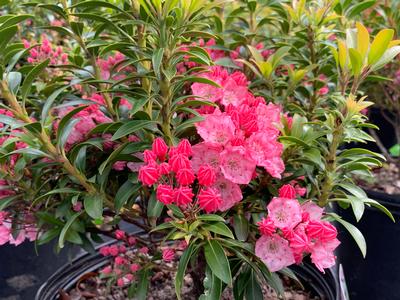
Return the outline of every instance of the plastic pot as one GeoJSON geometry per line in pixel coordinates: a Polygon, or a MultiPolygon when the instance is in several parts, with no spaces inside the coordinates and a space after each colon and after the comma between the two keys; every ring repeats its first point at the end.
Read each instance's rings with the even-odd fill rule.
{"type": "Polygon", "coordinates": [[[339,211],[343,218],[358,227],[363,234],[367,243],[367,255],[365,259],[362,256],[351,236],[344,230],[340,232],[339,237],[341,244],[339,248],[338,257],[339,261],[343,264],[346,277],[347,286],[351,300],[366,300],[370,299],[389,300],[400,299],[400,290],[398,285],[400,280],[400,195],[391,195],[374,191],[366,191],[369,197],[378,201],[389,209],[397,222],[393,223],[384,213],[373,208],[366,208],[363,218],[357,224],[351,209],[343,210],[339,211]]]}
{"type": "MultiPolygon", "coordinates": [[[[68,264],[61,268],[43,284],[37,293],[35,299],[38,300],[55,300],[59,299],[59,291],[63,290],[67,291],[75,286],[80,277],[89,272],[97,271],[106,265],[109,259],[98,254],[86,254],[80,256],[73,260],[72,264],[68,264]]],[[[343,300],[340,296],[340,290],[337,278],[335,275],[333,270],[327,270],[325,274],[323,274],[310,264],[306,263],[299,266],[294,266],[291,268],[301,281],[306,289],[319,298],[325,300],[343,300]]]]}

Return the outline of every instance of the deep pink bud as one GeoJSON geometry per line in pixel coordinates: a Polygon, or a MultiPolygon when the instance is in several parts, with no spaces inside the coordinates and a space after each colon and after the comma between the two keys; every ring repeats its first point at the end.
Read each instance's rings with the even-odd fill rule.
{"type": "Polygon", "coordinates": [[[180,187],[176,189],[174,189],[174,199],[175,203],[179,206],[187,205],[187,204],[191,203],[194,195],[191,188],[185,187],[180,187]]]}
{"type": "Polygon", "coordinates": [[[120,245],[119,248],[119,252],[122,254],[126,253],[127,250],[125,246],[124,245],[120,245]]]}
{"type": "Polygon", "coordinates": [[[209,164],[200,166],[199,170],[198,171],[197,177],[200,185],[206,186],[210,186],[214,184],[216,180],[216,175],[214,170],[209,164]]]}
{"type": "Polygon", "coordinates": [[[192,155],[192,147],[190,143],[187,139],[184,139],[180,141],[177,147],[177,149],[178,153],[183,154],[189,157],[192,155]]]}
{"type": "Polygon", "coordinates": [[[82,202],[79,201],[74,204],[73,205],[73,209],[76,213],[77,212],[81,211],[82,207],[82,202]]]}
{"type": "Polygon", "coordinates": [[[108,246],[104,246],[100,248],[99,253],[104,256],[106,256],[110,255],[109,247],[108,246]]]}
{"type": "Polygon", "coordinates": [[[191,169],[185,169],[187,168],[178,170],[177,174],[176,175],[177,180],[180,185],[185,185],[183,186],[189,185],[193,183],[195,178],[194,173],[191,169]]]}
{"type": "Polygon", "coordinates": [[[143,247],[139,249],[139,252],[143,254],[148,254],[149,250],[149,248],[147,247],[143,247]]]}
{"type": "Polygon", "coordinates": [[[132,237],[129,237],[128,239],[128,243],[131,247],[132,246],[136,244],[136,238],[132,237]]]}
{"type": "Polygon", "coordinates": [[[176,154],[169,159],[169,163],[171,167],[171,168],[174,172],[178,172],[181,169],[191,169],[191,167],[189,159],[186,155],[181,154],[177,153],[179,154],[176,154]]]}
{"type": "Polygon", "coordinates": [[[119,249],[117,245],[111,245],[113,246],[109,246],[109,255],[113,256],[117,256],[119,253],[119,249]]]}
{"type": "Polygon", "coordinates": [[[126,263],[126,259],[120,256],[116,256],[118,257],[115,257],[115,264],[118,265],[124,265],[126,263]]]}
{"type": "Polygon", "coordinates": [[[261,234],[266,235],[272,235],[275,231],[276,229],[273,221],[269,218],[262,218],[262,220],[256,224],[259,226],[259,230],[261,234]]]}
{"type": "Polygon", "coordinates": [[[156,196],[157,200],[161,202],[166,205],[173,203],[174,199],[174,193],[173,188],[169,185],[163,184],[159,184],[156,191],[156,196]]]}
{"type": "Polygon", "coordinates": [[[170,173],[171,169],[169,164],[165,162],[161,163],[158,167],[158,168],[160,175],[168,175],[170,173]]]}
{"type": "Polygon", "coordinates": [[[295,188],[292,185],[288,184],[284,184],[279,190],[279,196],[280,198],[295,199],[296,197],[296,192],[295,188]]]}
{"type": "Polygon", "coordinates": [[[205,189],[201,189],[198,196],[198,203],[201,208],[207,213],[214,212],[218,209],[222,202],[221,196],[217,190],[213,188],[209,188],[205,189]]]}
{"type": "Polygon", "coordinates": [[[119,240],[121,240],[125,238],[126,236],[125,232],[122,230],[116,230],[115,233],[115,238],[119,240]]]}
{"type": "Polygon", "coordinates": [[[173,250],[169,248],[165,249],[164,249],[162,253],[162,257],[165,262],[169,262],[173,260],[175,258],[175,254],[174,250],[173,250]]]}
{"type": "Polygon", "coordinates": [[[135,263],[133,264],[131,264],[130,267],[130,271],[134,273],[141,269],[140,265],[135,263]]]}
{"type": "Polygon", "coordinates": [[[119,287],[123,287],[125,284],[124,280],[122,279],[124,278],[119,278],[117,281],[117,286],[119,287]]]}
{"type": "Polygon", "coordinates": [[[164,140],[161,138],[157,138],[153,141],[152,148],[153,152],[154,152],[160,161],[164,161],[166,157],[166,155],[168,151],[168,147],[164,140]]]}
{"type": "Polygon", "coordinates": [[[153,151],[149,150],[145,150],[143,154],[144,156],[144,160],[147,164],[151,164],[155,163],[155,162],[157,158],[156,154],[153,151]]]}
{"type": "Polygon", "coordinates": [[[311,220],[308,224],[306,228],[306,231],[307,235],[311,238],[319,238],[323,236],[324,232],[324,226],[322,222],[320,221],[315,221],[311,220]]]}
{"type": "Polygon", "coordinates": [[[104,275],[108,275],[112,273],[112,269],[111,266],[107,266],[101,270],[100,273],[102,273],[104,275]]]}
{"type": "Polygon", "coordinates": [[[152,165],[145,165],[140,168],[139,173],[138,179],[145,185],[151,186],[157,182],[159,178],[158,168],[156,166],[152,165]]]}

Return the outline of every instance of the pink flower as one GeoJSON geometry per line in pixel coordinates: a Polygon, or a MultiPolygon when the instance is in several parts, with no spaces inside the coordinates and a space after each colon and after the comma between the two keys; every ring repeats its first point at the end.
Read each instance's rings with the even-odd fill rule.
{"type": "Polygon", "coordinates": [[[218,145],[212,145],[204,142],[195,145],[192,147],[193,151],[193,155],[191,161],[194,170],[197,172],[202,165],[210,165],[218,175],[220,168],[220,154],[222,150],[222,147],[218,145]]]}
{"type": "Polygon", "coordinates": [[[242,200],[243,196],[239,185],[232,182],[226,179],[222,176],[219,176],[216,182],[212,187],[216,188],[219,193],[220,193],[222,201],[221,205],[219,206],[219,210],[221,211],[225,211],[229,209],[235,205],[242,200]]]}
{"type": "Polygon", "coordinates": [[[135,273],[136,272],[141,269],[140,265],[135,263],[134,263],[132,264],[131,264],[129,268],[131,272],[135,273]]]}
{"type": "Polygon", "coordinates": [[[270,218],[262,218],[262,220],[256,224],[259,226],[259,230],[262,235],[272,235],[276,230],[275,226],[273,222],[270,218]]]}
{"type": "Polygon", "coordinates": [[[284,184],[279,190],[279,196],[280,198],[295,199],[296,197],[296,192],[295,188],[292,185],[288,184],[284,184]]]}
{"type": "Polygon", "coordinates": [[[230,147],[226,149],[222,152],[220,157],[221,165],[221,169],[226,179],[238,184],[248,184],[251,180],[256,167],[256,163],[251,159],[249,157],[248,153],[246,153],[245,148],[241,146],[236,146],[234,147],[230,147]]]}
{"type": "Polygon", "coordinates": [[[113,246],[109,246],[108,252],[109,250],[109,255],[116,257],[114,256],[118,256],[119,253],[119,249],[117,245],[111,245],[113,246]]]}
{"type": "Polygon", "coordinates": [[[221,103],[226,106],[231,105],[235,106],[239,106],[243,101],[245,99],[248,92],[247,86],[242,86],[237,84],[232,78],[228,78],[224,83],[223,90],[223,94],[222,98],[221,103]]]}
{"type": "Polygon", "coordinates": [[[326,86],[322,87],[322,88],[318,90],[318,94],[321,95],[325,95],[329,93],[329,87],[327,86],[326,86]]]}
{"type": "Polygon", "coordinates": [[[185,186],[189,185],[193,183],[195,178],[194,173],[191,169],[187,169],[185,168],[178,170],[178,171],[176,175],[177,180],[180,185],[184,185],[185,186]]]}
{"type": "Polygon", "coordinates": [[[73,207],[72,207],[75,212],[78,212],[82,210],[82,206],[83,206],[82,202],[79,201],[77,202],[74,204],[73,203],[73,207]]]}
{"type": "MultiPolygon", "coordinates": [[[[300,260],[300,256],[302,259],[302,253],[305,252],[309,252],[310,241],[307,235],[303,232],[294,232],[292,236],[289,240],[291,249],[292,249],[296,257],[297,256],[300,260]]],[[[300,262],[297,260],[296,258],[296,262],[300,262]]]]}
{"type": "Polygon", "coordinates": [[[294,256],[290,247],[288,241],[276,234],[271,236],[264,235],[259,239],[257,241],[255,247],[255,253],[266,265],[271,272],[275,272],[280,270],[295,263],[294,256]]]}
{"type": "Polygon", "coordinates": [[[175,203],[179,206],[183,206],[188,204],[191,203],[194,195],[191,188],[181,186],[181,187],[174,189],[174,199],[175,203]]]}
{"type": "Polygon", "coordinates": [[[159,184],[156,191],[156,196],[157,200],[161,202],[166,205],[173,203],[174,199],[174,192],[172,186],[164,184],[159,184]]]}
{"type": "Polygon", "coordinates": [[[297,200],[275,197],[274,197],[267,207],[268,209],[268,216],[274,223],[276,227],[281,228],[286,228],[291,229],[293,228],[302,221],[302,214],[300,205],[297,200]]]}
{"type": "Polygon", "coordinates": [[[333,225],[326,221],[310,221],[307,226],[306,229],[307,235],[311,238],[318,239],[321,241],[329,241],[335,239],[337,235],[337,231],[336,229],[333,225]]]}
{"type": "Polygon", "coordinates": [[[223,113],[215,113],[210,115],[206,115],[204,120],[196,124],[198,134],[202,137],[205,142],[223,145],[227,144],[234,136],[235,130],[235,126],[231,119],[227,114],[223,113]]]}
{"type": "Polygon", "coordinates": [[[198,196],[198,203],[201,208],[207,213],[214,212],[219,208],[222,202],[222,200],[219,193],[216,189],[212,188],[208,188],[206,189],[201,189],[198,196]]]}
{"type": "Polygon", "coordinates": [[[318,221],[322,218],[323,212],[324,209],[320,207],[311,201],[306,201],[308,202],[304,202],[301,206],[303,213],[307,213],[308,214],[308,218],[313,221],[318,221]]]}
{"type": "Polygon", "coordinates": [[[144,185],[146,185],[150,186],[154,184],[158,181],[159,177],[159,175],[157,167],[153,165],[145,165],[140,168],[138,178],[144,185]]]}
{"type": "Polygon", "coordinates": [[[127,250],[125,246],[124,245],[120,245],[119,248],[119,253],[122,254],[126,253],[127,250]]]}
{"type": "Polygon", "coordinates": [[[179,143],[177,147],[177,152],[181,154],[183,154],[189,157],[192,155],[192,147],[190,143],[187,139],[182,139],[179,143]]]}
{"type": "Polygon", "coordinates": [[[109,247],[108,246],[104,246],[99,249],[99,253],[104,256],[106,256],[110,255],[109,247]]]}
{"type": "Polygon", "coordinates": [[[119,287],[123,287],[125,284],[125,282],[123,278],[119,278],[117,281],[117,286],[119,287]]]}
{"type": "Polygon", "coordinates": [[[0,226],[0,245],[2,245],[6,244],[9,240],[11,234],[11,230],[5,226],[0,226]]]}
{"type": "Polygon", "coordinates": [[[168,147],[164,140],[161,138],[156,138],[153,142],[152,146],[152,150],[158,158],[160,161],[164,161],[167,153],[168,151],[168,147]]]}
{"type": "Polygon", "coordinates": [[[311,259],[312,261],[321,272],[325,273],[324,269],[329,268],[335,265],[335,261],[336,257],[333,252],[334,250],[340,243],[339,241],[335,239],[329,244],[317,243],[312,247],[311,254],[311,259]]]}
{"type": "Polygon", "coordinates": [[[139,253],[144,254],[148,254],[149,252],[149,248],[147,247],[143,247],[139,249],[139,253]]]}
{"type": "Polygon", "coordinates": [[[179,153],[174,155],[169,159],[169,163],[170,165],[172,170],[177,173],[179,170],[184,169],[191,169],[191,167],[189,159],[186,155],[180,154],[179,153]]]}
{"type": "Polygon", "coordinates": [[[111,266],[107,266],[101,270],[100,273],[102,273],[104,275],[108,275],[112,273],[112,268],[111,266]]]}
{"type": "Polygon", "coordinates": [[[114,163],[112,167],[114,170],[119,171],[123,171],[126,166],[127,162],[125,161],[118,161],[114,163]]]}
{"type": "Polygon", "coordinates": [[[200,167],[198,171],[197,177],[200,185],[206,186],[210,186],[214,184],[216,180],[216,175],[214,170],[210,165],[206,164],[201,166],[200,167]]]}
{"type": "Polygon", "coordinates": [[[128,243],[131,247],[132,246],[136,244],[136,238],[132,237],[129,237],[128,239],[128,243]]]}
{"type": "Polygon", "coordinates": [[[125,239],[126,235],[126,233],[122,230],[116,230],[115,233],[115,238],[119,240],[125,239]]]}
{"type": "Polygon", "coordinates": [[[115,261],[114,259],[116,265],[124,265],[126,263],[126,259],[120,256],[115,257],[115,261]]]}
{"type": "Polygon", "coordinates": [[[169,248],[162,250],[162,257],[165,262],[169,262],[173,260],[175,257],[175,253],[173,249],[169,248]]]}

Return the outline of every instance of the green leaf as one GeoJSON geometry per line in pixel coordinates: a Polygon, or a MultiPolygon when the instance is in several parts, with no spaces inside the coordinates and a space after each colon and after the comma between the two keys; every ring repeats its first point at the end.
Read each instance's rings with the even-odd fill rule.
{"type": "Polygon", "coordinates": [[[29,72],[24,81],[21,90],[21,96],[24,102],[27,97],[32,87],[33,82],[36,78],[48,65],[51,59],[47,59],[41,63],[37,65],[29,72]]]}
{"type": "Polygon", "coordinates": [[[56,90],[48,97],[43,106],[41,116],[41,121],[42,125],[44,124],[47,118],[52,105],[56,99],[62,92],[66,90],[66,86],[64,86],[56,90]]]}
{"type": "Polygon", "coordinates": [[[10,40],[15,36],[18,31],[18,27],[16,26],[10,26],[10,27],[0,30],[0,34],[1,38],[0,43],[0,54],[3,55],[3,52],[10,40]]]}
{"type": "Polygon", "coordinates": [[[138,285],[135,296],[135,299],[140,300],[145,300],[147,297],[148,289],[150,280],[149,279],[149,269],[145,268],[145,269],[140,270],[138,276],[139,276],[139,280],[138,285]]]}
{"type": "Polygon", "coordinates": [[[361,232],[355,226],[348,222],[342,219],[341,217],[334,213],[329,213],[329,215],[333,217],[337,222],[344,226],[351,235],[355,241],[359,248],[364,258],[366,257],[367,246],[366,243],[365,239],[361,232]]]}
{"type": "Polygon", "coordinates": [[[222,283],[220,279],[213,274],[209,266],[207,266],[206,269],[204,281],[204,294],[199,297],[199,300],[214,300],[219,299],[221,298],[222,290],[222,283]]]}
{"type": "Polygon", "coordinates": [[[361,54],[355,49],[351,48],[349,50],[349,55],[352,68],[353,75],[356,77],[358,77],[361,73],[361,72],[363,65],[362,58],[361,54]]]}
{"type": "Polygon", "coordinates": [[[138,186],[134,184],[131,180],[128,179],[125,183],[120,186],[115,197],[115,204],[114,202],[115,208],[115,212],[118,214],[121,209],[128,201],[138,190],[138,186]]]}
{"type": "Polygon", "coordinates": [[[19,198],[20,198],[20,195],[14,195],[12,196],[2,197],[0,203],[0,211],[1,211],[8,207],[13,202],[19,198]]]}
{"type": "Polygon", "coordinates": [[[397,144],[393,146],[389,149],[390,154],[395,157],[399,157],[400,155],[400,144],[397,144]]]}
{"type": "Polygon", "coordinates": [[[99,173],[100,175],[103,174],[103,173],[107,166],[108,166],[117,161],[117,158],[125,148],[128,144],[129,143],[124,143],[117,147],[108,157],[99,167],[99,173]]]}
{"type": "Polygon", "coordinates": [[[83,213],[83,211],[75,213],[70,219],[69,217],[69,219],[62,229],[60,235],[58,243],[59,248],[63,248],[65,242],[66,236],[69,230],[73,224],[76,219],[83,213]]]}
{"type": "Polygon", "coordinates": [[[152,61],[153,67],[154,72],[157,77],[157,78],[161,78],[161,69],[163,56],[164,52],[164,48],[158,48],[154,53],[152,57],[152,61]]]}
{"type": "Polygon", "coordinates": [[[371,70],[374,71],[376,71],[383,67],[394,59],[400,52],[400,46],[394,46],[385,51],[385,52],[379,60],[371,66],[371,70]]]}
{"type": "Polygon", "coordinates": [[[100,219],[102,218],[103,210],[103,202],[104,198],[103,195],[99,194],[86,194],[84,198],[84,207],[87,214],[94,219],[100,219]]]}
{"type": "Polygon", "coordinates": [[[236,236],[239,241],[246,241],[249,233],[249,223],[248,221],[243,214],[236,214],[235,216],[234,214],[233,225],[235,233],[236,236]]]}
{"type": "Polygon", "coordinates": [[[373,6],[376,2],[376,0],[371,0],[369,1],[363,1],[352,6],[348,9],[346,13],[349,19],[351,19],[355,17],[360,16],[361,12],[373,6]]]}
{"type": "Polygon", "coordinates": [[[375,64],[383,55],[387,49],[391,40],[392,40],[394,34],[394,30],[392,29],[383,29],[377,34],[370,47],[370,50],[368,56],[368,64],[371,65],[375,64]]]}
{"type": "Polygon", "coordinates": [[[230,238],[234,239],[234,237],[231,231],[228,226],[221,222],[216,223],[208,224],[207,224],[203,226],[203,228],[209,231],[216,233],[220,235],[226,236],[230,238]]]}
{"type": "Polygon", "coordinates": [[[153,194],[151,195],[148,203],[147,212],[148,217],[153,218],[158,218],[161,214],[164,207],[164,204],[156,199],[156,195],[155,193],[151,193],[153,194]]]}
{"type": "Polygon", "coordinates": [[[190,77],[186,77],[185,76],[184,81],[192,82],[196,82],[211,85],[215,87],[222,88],[219,84],[214,81],[203,77],[189,76],[190,77]]]}
{"type": "Polygon", "coordinates": [[[176,217],[180,218],[184,218],[185,216],[182,212],[179,207],[173,204],[169,204],[171,205],[167,205],[168,209],[170,209],[176,217]]]}
{"type": "Polygon", "coordinates": [[[155,123],[155,121],[147,120],[132,120],[123,124],[113,135],[111,140],[114,141],[131,134],[140,130],[147,127],[147,126],[155,123]]]}
{"type": "Polygon", "coordinates": [[[19,72],[10,72],[9,74],[8,72],[6,79],[8,83],[9,87],[9,88],[14,95],[17,94],[20,84],[22,80],[22,74],[19,72]]]}
{"type": "Polygon", "coordinates": [[[225,222],[225,219],[222,217],[218,215],[212,214],[204,214],[206,215],[201,215],[197,217],[198,220],[205,221],[212,221],[221,222],[225,222]]]}
{"type": "Polygon", "coordinates": [[[208,240],[204,247],[204,251],[206,259],[208,265],[211,269],[214,275],[216,275],[220,279],[227,284],[231,286],[232,284],[232,280],[229,262],[223,249],[219,242],[215,240],[208,240]]]}
{"type": "Polygon", "coordinates": [[[250,270],[251,274],[248,282],[246,287],[245,294],[246,300],[256,300],[263,299],[263,293],[260,285],[258,282],[257,277],[254,271],[255,270],[250,270]]]}
{"type": "Polygon", "coordinates": [[[191,243],[188,248],[187,247],[180,258],[177,271],[175,278],[175,290],[178,300],[181,300],[181,290],[184,279],[184,275],[185,275],[188,264],[192,256],[195,251],[195,244],[191,243]]]}

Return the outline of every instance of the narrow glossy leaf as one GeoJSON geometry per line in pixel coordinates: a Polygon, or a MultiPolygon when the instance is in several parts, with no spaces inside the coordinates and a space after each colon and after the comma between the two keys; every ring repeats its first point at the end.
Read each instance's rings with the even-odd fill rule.
{"type": "Polygon", "coordinates": [[[383,55],[387,49],[391,40],[392,40],[394,34],[394,30],[392,29],[383,29],[377,34],[370,47],[370,50],[368,56],[368,64],[371,65],[375,64],[383,55]]]}
{"type": "Polygon", "coordinates": [[[222,87],[217,83],[214,81],[203,77],[189,76],[190,77],[186,77],[185,76],[184,81],[192,82],[195,82],[207,84],[220,88],[222,87]]]}
{"type": "Polygon", "coordinates": [[[365,258],[367,249],[367,247],[365,239],[361,232],[353,225],[342,219],[341,217],[334,213],[329,213],[329,215],[333,217],[339,223],[344,226],[351,235],[357,244],[364,258],[365,258]]]}
{"type": "Polygon", "coordinates": [[[47,118],[47,117],[52,105],[57,98],[66,88],[66,86],[64,86],[54,91],[47,99],[43,106],[41,116],[41,123],[44,124],[44,123],[47,118]]]}
{"type": "Polygon", "coordinates": [[[234,229],[235,233],[236,236],[239,241],[246,241],[249,233],[249,223],[248,221],[243,214],[236,214],[238,215],[234,215],[233,224],[234,229]]]}
{"type": "Polygon", "coordinates": [[[222,283],[220,279],[213,274],[209,266],[207,266],[206,269],[204,281],[204,294],[200,296],[199,300],[212,300],[219,299],[221,298],[222,290],[222,283]]]}
{"type": "Polygon", "coordinates": [[[128,144],[129,143],[126,143],[119,145],[109,156],[99,167],[99,173],[100,175],[103,174],[103,173],[107,166],[108,166],[112,164],[116,161],[117,161],[117,158],[128,144]]]}
{"type": "Polygon", "coordinates": [[[9,74],[8,72],[6,79],[8,83],[9,87],[9,88],[14,95],[17,94],[20,84],[22,80],[22,74],[19,72],[10,72],[9,74]]]}
{"type": "Polygon", "coordinates": [[[339,64],[342,70],[346,70],[347,68],[347,49],[345,44],[344,41],[340,40],[338,42],[338,54],[339,64]]]}
{"type": "Polygon", "coordinates": [[[255,270],[250,270],[251,274],[248,282],[246,287],[245,294],[246,300],[256,300],[263,299],[263,293],[260,285],[258,282],[257,277],[254,271],[255,270]]]}
{"type": "Polygon", "coordinates": [[[367,29],[364,25],[359,22],[356,23],[357,31],[357,50],[360,54],[363,62],[369,49],[369,44],[370,38],[369,33],[367,29]]]}
{"type": "Polygon", "coordinates": [[[145,269],[140,270],[138,275],[139,279],[138,285],[135,296],[135,299],[140,300],[145,300],[147,297],[148,289],[150,280],[149,279],[149,271],[146,267],[145,269]]]}
{"type": "Polygon", "coordinates": [[[58,243],[58,245],[61,249],[62,248],[64,247],[65,239],[68,232],[72,225],[75,221],[83,212],[83,211],[75,213],[72,217],[71,216],[61,231],[58,243]]]}
{"type": "Polygon", "coordinates": [[[33,82],[36,78],[48,65],[51,59],[47,59],[41,63],[37,65],[29,72],[24,81],[21,90],[21,96],[23,100],[27,97],[32,87],[33,82]]]}
{"type": "Polygon", "coordinates": [[[94,219],[98,219],[102,218],[103,210],[103,196],[99,194],[86,194],[84,198],[84,207],[87,214],[94,219]]]}
{"type": "Polygon", "coordinates": [[[201,215],[196,218],[199,220],[206,221],[210,221],[225,222],[225,219],[222,217],[218,215],[210,214],[204,214],[206,215],[201,215]]]}
{"type": "Polygon", "coordinates": [[[350,19],[355,17],[359,15],[365,10],[373,6],[376,2],[376,0],[370,0],[368,1],[362,1],[352,6],[351,7],[347,12],[346,14],[350,19]]]}
{"type": "Polygon", "coordinates": [[[231,231],[228,226],[221,222],[216,223],[208,224],[207,224],[203,226],[203,228],[209,231],[216,233],[220,235],[226,236],[230,238],[234,239],[234,237],[231,231]]]}
{"type": "Polygon", "coordinates": [[[232,280],[229,262],[224,251],[224,250],[219,242],[215,240],[208,240],[204,247],[204,251],[206,259],[208,265],[211,269],[214,275],[215,275],[220,279],[227,284],[231,286],[232,284],[232,280]]]}
{"type": "Polygon", "coordinates": [[[400,55],[400,46],[395,46],[390,48],[389,48],[376,63],[371,66],[371,70],[374,71],[376,71],[383,67],[387,64],[391,62],[399,53],[400,55]]]}
{"type": "Polygon", "coordinates": [[[187,247],[180,258],[177,271],[175,278],[175,290],[178,300],[181,300],[181,289],[183,284],[184,278],[188,264],[192,256],[195,249],[195,244],[191,243],[188,248],[187,247]]]}
{"type": "Polygon", "coordinates": [[[125,183],[120,186],[115,197],[115,204],[114,202],[116,214],[117,213],[119,213],[120,209],[124,206],[133,194],[137,191],[136,186],[132,181],[128,180],[125,183]]]}
{"type": "Polygon", "coordinates": [[[369,205],[374,207],[380,210],[384,213],[394,222],[395,222],[395,220],[391,212],[383,205],[377,201],[369,198],[368,198],[364,200],[364,203],[369,204],[369,205]]]}
{"type": "Polygon", "coordinates": [[[161,78],[161,69],[163,56],[164,52],[164,48],[158,48],[154,53],[152,57],[153,70],[158,78],[161,78]]]}
{"type": "Polygon", "coordinates": [[[184,218],[185,216],[182,212],[179,207],[173,204],[169,204],[171,205],[167,205],[168,209],[170,209],[176,217],[180,218],[184,218]]]}
{"type": "Polygon", "coordinates": [[[16,200],[21,197],[19,196],[21,195],[14,195],[12,196],[2,197],[0,203],[0,211],[4,210],[6,208],[10,205],[16,200]]]}
{"type": "Polygon", "coordinates": [[[352,68],[353,75],[356,77],[357,77],[361,74],[362,66],[363,68],[362,62],[362,58],[361,54],[355,49],[351,48],[349,50],[349,56],[352,68]]]}
{"type": "Polygon", "coordinates": [[[16,26],[10,26],[10,27],[0,30],[0,34],[1,38],[0,43],[0,54],[3,55],[3,52],[9,42],[16,34],[18,30],[18,27],[16,26]]]}
{"type": "Polygon", "coordinates": [[[156,199],[156,195],[155,193],[151,193],[153,194],[151,195],[148,203],[147,212],[148,217],[153,218],[158,218],[161,214],[164,207],[164,204],[156,199]]]}
{"type": "Polygon", "coordinates": [[[116,131],[111,140],[114,141],[131,134],[145,128],[150,125],[155,123],[155,121],[147,120],[132,120],[125,123],[116,131]]]}

